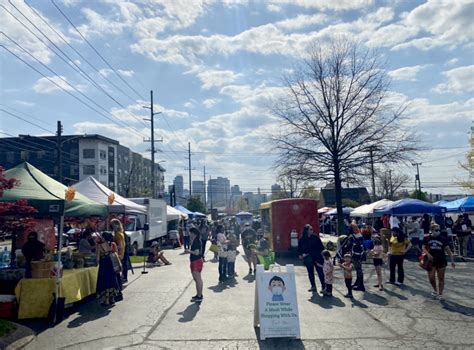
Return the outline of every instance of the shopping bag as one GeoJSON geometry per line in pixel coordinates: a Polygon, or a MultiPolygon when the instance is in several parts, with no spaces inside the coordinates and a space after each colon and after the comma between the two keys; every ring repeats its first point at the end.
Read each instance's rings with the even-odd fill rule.
{"type": "Polygon", "coordinates": [[[219,249],[219,247],[215,244],[211,244],[210,248],[209,249],[210,251],[214,253],[218,253],[219,249]]]}
{"type": "Polygon", "coordinates": [[[121,264],[119,256],[115,252],[111,252],[109,255],[112,263],[113,269],[115,273],[120,273],[122,270],[122,264],[121,264]]]}
{"type": "Polygon", "coordinates": [[[428,253],[424,252],[420,255],[419,260],[419,266],[425,270],[429,271],[431,270],[433,261],[432,260],[428,255],[428,253]]]}

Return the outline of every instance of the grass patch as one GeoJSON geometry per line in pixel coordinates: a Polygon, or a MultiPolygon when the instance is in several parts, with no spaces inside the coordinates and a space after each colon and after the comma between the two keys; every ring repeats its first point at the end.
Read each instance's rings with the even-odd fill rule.
{"type": "Polygon", "coordinates": [[[144,257],[142,256],[130,256],[130,260],[132,264],[143,263],[144,257]]]}
{"type": "Polygon", "coordinates": [[[16,326],[12,323],[5,320],[0,319],[0,337],[6,336],[13,332],[15,329],[16,331],[16,326]]]}

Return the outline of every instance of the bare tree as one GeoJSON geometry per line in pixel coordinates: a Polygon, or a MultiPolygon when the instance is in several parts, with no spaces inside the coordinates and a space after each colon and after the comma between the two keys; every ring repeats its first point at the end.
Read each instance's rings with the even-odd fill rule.
{"type": "Polygon", "coordinates": [[[474,129],[471,129],[471,135],[470,140],[471,148],[466,154],[466,158],[464,163],[459,163],[460,168],[468,173],[467,178],[463,179],[457,181],[460,186],[467,189],[471,191],[471,194],[474,190],[474,129]]]}
{"type": "Polygon", "coordinates": [[[277,181],[280,182],[282,187],[281,198],[298,198],[299,196],[300,188],[302,184],[302,180],[297,174],[293,174],[292,171],[281,171],[277,177],[277,181]]]}
{"type": "Polygon", "coordinates": [[[391,200],[395,200],[395,193],[411,179],[408,175],[396,172],[390,168],[385,170],[381,170],[377,173],[376,173],[378,197],[391,200]]]}
{"type": "Polygon", "coordinates": [[[407,160],[411,151],[415,150],[415,138],[402,128],[399,122],[405,106],[392,104],[389,100],[388,89],[390,81],[380,61],[380,56],[376,51],[365,49],[359,44],[346,39],[331,41],[327,47],[315,45],[305,62],[290,75],[285,78],[288,94],[273,106],[273,111],[282,121],[280,133],[273,138],[280,153],[276,163],[278,168],[303,181],[334,181],[339,233],[344,231],[342,208],[342,180],[351,182],[364,173],[364,169],[371,163],[370,150],[374,164],[381,163],[387,164],[407,160]]]}

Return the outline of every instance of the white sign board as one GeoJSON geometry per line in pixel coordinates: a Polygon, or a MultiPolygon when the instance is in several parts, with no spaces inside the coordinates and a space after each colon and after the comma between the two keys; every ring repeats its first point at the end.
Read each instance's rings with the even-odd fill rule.
{"type": "Polygon", "coordinates": [[[254,326],[260,326],[260,339],[279,337],[294,337],[300,340],[300,330],[295,278],[294,265],[286,265],[286,271],[282,271],[282,267],[272,265],[268,271],[265,271],[262,265],[257,265],[254,322],[254,326]]]}

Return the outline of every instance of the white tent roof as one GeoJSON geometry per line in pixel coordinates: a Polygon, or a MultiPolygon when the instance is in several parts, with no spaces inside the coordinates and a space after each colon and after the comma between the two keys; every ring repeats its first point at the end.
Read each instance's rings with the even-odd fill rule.
{"type": "Polygon", "coordinates": [[[351,217],[365,217],[374,216],[374,210],[380,208],[381,208],[393,202],[393,201],[385,199],[383,199],[373,203],[360,206],[354,209],[350,214],[351,217]]]}
{"type": "Polygon", "coordinates": [[[167,206],[167,221],[177,220],[181,217],[185,219],[189,218],[188,217],[188,215],[168,205],[167,206]]]}
{"type": "Polygon", "coordinates": [[[90,176],[85,179],[77,183],[73,186],[76,190],[84,195],[89,198],[108,206],[109,211],[116,212],[135,213],[146,214],[148,209],[144,206],[135,203],[119,195],[108,188],[102,184],[97,180],[91,176],[90,176]],[[114,202],[110,205],[108,202],[109,195],[114,192],[114,202]]]}

